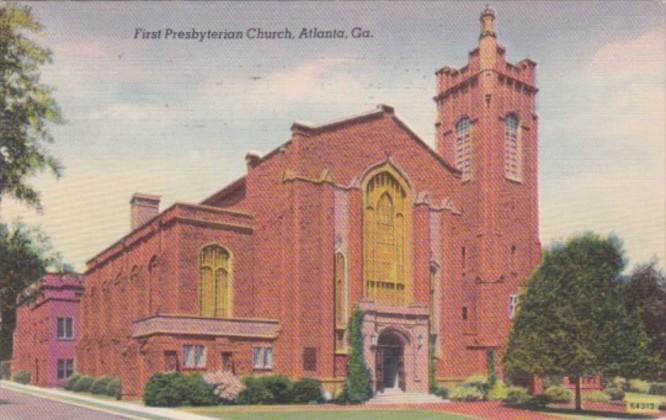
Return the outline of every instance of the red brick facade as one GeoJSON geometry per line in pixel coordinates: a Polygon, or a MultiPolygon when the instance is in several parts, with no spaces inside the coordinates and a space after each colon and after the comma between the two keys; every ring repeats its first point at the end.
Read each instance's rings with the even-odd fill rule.
{"type": "MultiPolygon", "coordinates": [[[[344,326],[336,325],[336,300],[339,295],[346,320],[357,303],[372,312],[364,319],[367,358],[373,364],[379,348],[394,348],[400,385],[406,391],[428,391],[428,340],[434,339],[438,381],[454,381],[486,370],[486,351],[501,348],[510,328],[510,297],[539,262],[537,190],[537,117],[535,113],[534,63],[526,59],[513,66],[504,60],[504,49],[496,44],[490,12],[484,12],[480,47],[470,53],[469,63],[461,69],[444,68],[437,72],[437,151],[433,151],[395,115],[393,108],[382,105],[374,112],[318,126],[293,123],[291,140],[264,156],[247,155],[247,174],[199,204],[175,204],[137,228],[88,262],[87,285],[82,305],[83,333],[77,349],[78,370],[95,376],[110,374],[121,377],[126,396],[139,397],[146,381],[155,372],[176,368],[186,370],[185,346],[205,345],[206,363],[192,369],[210,371],[232,366],[238,374],[269,372],[322,379],[331,390],[342,383],[345,373],[344,326]],[[408,220],[400,219],[406,259],[395,266],[406,273],[403,305],[377,305],[368,298],[367,264],[373,251],[366,243],[369,179],[382,173],[399,180],[408,208],[397,216],[409,215],[408,220]],[[213,243],[228,252],[228,265],[222,272],[230,290],[229,317],[202,317],[202,250],[213,243]],[[465,115],[471,122],[472,177],[455,168],[456,124],[465,115]],[[505,128],[509,114],[518,118],[519,180],[505,177],[505,128]],[[253,366],[253,348],[272,348],[272,364],[253,366]],[[336,254],[344,271],[336,274],[336,254]]],[[[375,381],[387,374],[382,366],[370,366],[375,381]]]]}

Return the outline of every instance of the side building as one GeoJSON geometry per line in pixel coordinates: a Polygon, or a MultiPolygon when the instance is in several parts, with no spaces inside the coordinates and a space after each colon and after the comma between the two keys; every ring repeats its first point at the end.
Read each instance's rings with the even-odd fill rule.
{"type": "Polygon", "coordinates": [[[41,280],[28,288],[19,296],[16,325],[13,342],[12,372],[27,371],[31,373],[31,384],[40,386],[57,387],[63,386],[68,378],[75,371],[75,347],[79,337],[80,326],[79,317],[80,300],[84,290],[84,281],[82,277],[74,274],[46,274],[41,280]]]}

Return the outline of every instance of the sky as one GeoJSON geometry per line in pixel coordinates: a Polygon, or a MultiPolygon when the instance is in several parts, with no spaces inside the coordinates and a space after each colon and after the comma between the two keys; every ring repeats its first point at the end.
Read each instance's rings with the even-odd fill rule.
{"type": "MultiPolygon", "coordinates": [[[[42,67],[42,81],[52,86],[68,123],[51,128],[56,142],[49,148],[66,168],[60,180],[46,173],[29,180],[42,193],[42,214],[11,200],[3,200],[0,212],[3,222],[20,218],[24,223],[40,225],[67,262],[84,271],[85,262],[129,231],[129,198],[135,192],[160,194],[163,210],[175,201],[198,202],[244,174],[247,151],[267,152],[289,139],[292,121],[321,122],[375,109],[377,104],[386,103],[432,147],[435,134],[435,71],[443,66],[465,66],[468,54],[478,43],[481,2],[401,2],[177,3],[70,2],[29,4],[44,27],[42,33],[31,37],[53,51],[53,63],[42,67]],[[288,29],[296,35],[304,28],[352,30],[355,26],[371,32],[372,37],[355,39],[207,40],[164,39],[165,29],[245,31],[251,27],[271,31],[288,29]],[[162,40],[134,39],[137,28],[162,32],[162,40]]],[[[665,47],[666,5],[658,1],[617,1],[501,2],[490,5],[496,10],[498,38],[512,63],[527,57],[538,63],[539,171],[540,237],[545,246],[589,229],[604,235],[614,233],[623,240],[629,266],[654,259],[664,268],[666,249],[665,47]]]]}

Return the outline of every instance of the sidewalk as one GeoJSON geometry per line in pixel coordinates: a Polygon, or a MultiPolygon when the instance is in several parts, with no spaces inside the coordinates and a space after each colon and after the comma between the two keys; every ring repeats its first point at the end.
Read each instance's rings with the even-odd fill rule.
{"type": "Polygon", "coordinates": [[[135,403],[100,399],[58,389],[37,387],[30,385],[24,385],[9,381],[1,380],[0,387],[15,391],[24,393],[38,397],[49,399],[98,411],[121,416],[131,419],[149,419],[162,420],[166,419],[191,420],[204,420],[212,418],[169,408],[149,407],[135,403]]]}

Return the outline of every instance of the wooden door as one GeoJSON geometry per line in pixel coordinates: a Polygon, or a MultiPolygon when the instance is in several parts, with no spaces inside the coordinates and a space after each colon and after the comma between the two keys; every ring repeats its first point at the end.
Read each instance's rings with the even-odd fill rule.
{"type": "Polygon", "coordinates": [[[383,392],[384,388],[384,350],[379,348],[376,351],[376,365],[375,369],[376,375],[376,388],[378,392],[383,392]]]}
{"type": "Polygon", "coordinates": [[[405,383],[405,375],[404,362],[404,358],[403,354],[398,355],[398,360],[397,373],[399,377],[399,386],[401,390],[405,391],[406,388],[405,383]]]}

